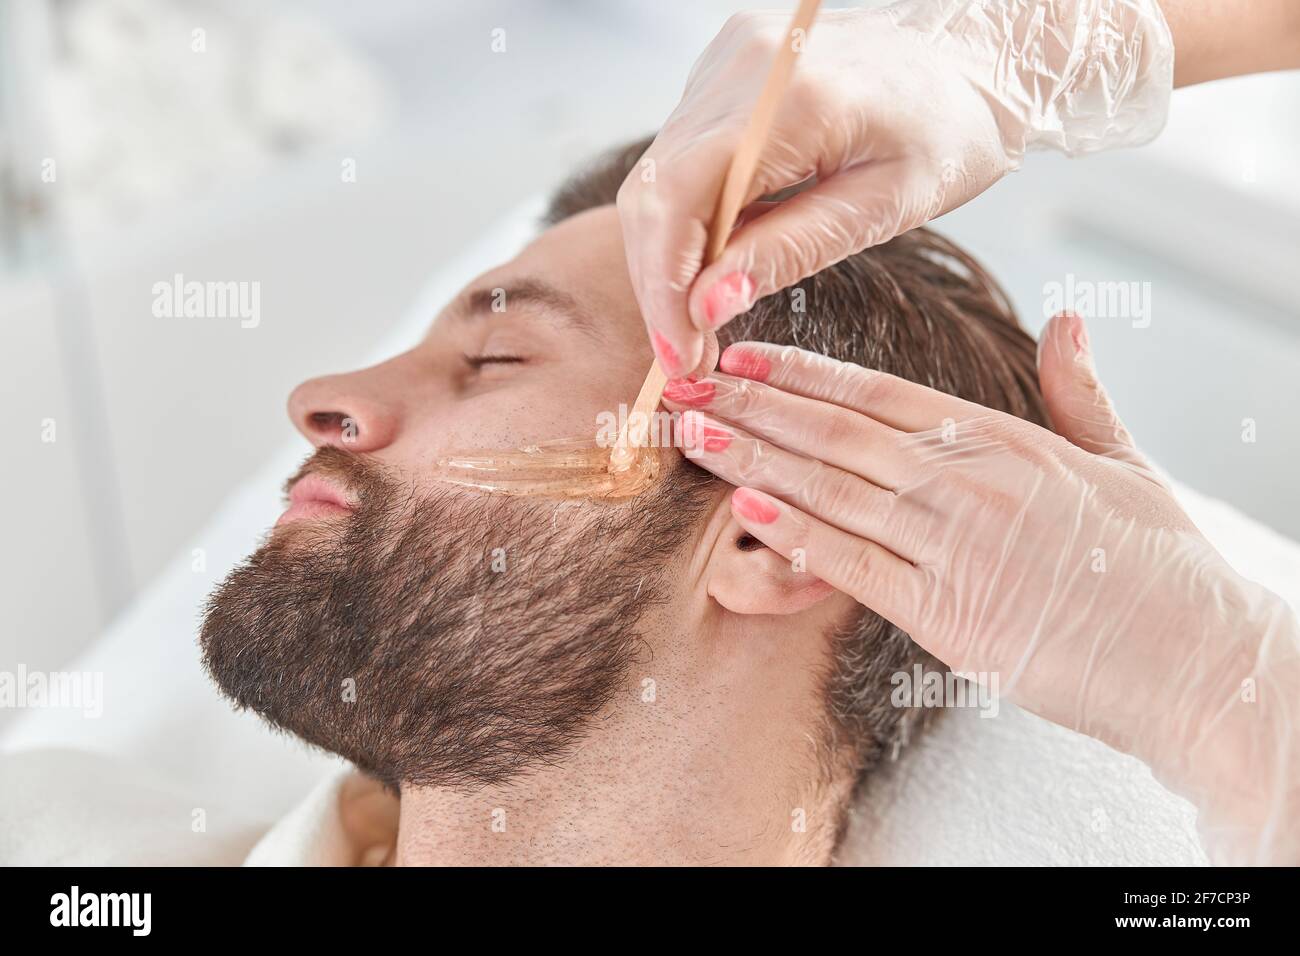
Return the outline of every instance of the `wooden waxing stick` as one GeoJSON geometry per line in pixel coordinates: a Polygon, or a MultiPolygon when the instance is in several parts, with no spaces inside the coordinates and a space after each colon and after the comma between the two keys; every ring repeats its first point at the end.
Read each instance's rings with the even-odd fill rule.
{"type": "MultiPolygon", "coordinates": [[[[739,215],[782,97],[792,75],[797,53],[794,35],[806,38],[821,0],[800,0],[783,44],[779,49],[727,172],[708,234],[703,266],[709,265],[720,255],[739,215]]],[[[611,455],[610,472],[617,473],[627,470],[635,460],[638,450],[647,444],[654,413],[659,406],[667,379],[658,362],[654,360],[611,455]]]]}

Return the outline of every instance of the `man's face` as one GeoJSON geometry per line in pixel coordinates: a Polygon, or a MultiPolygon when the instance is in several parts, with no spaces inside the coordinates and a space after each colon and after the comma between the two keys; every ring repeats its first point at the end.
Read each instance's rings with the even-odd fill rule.
{"type": "Polygon", "coordinates": [[[618,503],[506,497],[438,482],[432,464],[451,450],[515,448],[562,437],[596,437],[597,417],[633,397],[652,358],[627,275],[616,211],[605,206],[552,227],[511,262],[480,277],[444,310],[421,345],[372,369],[305,382],[289,400],[294,423],[317,447],[291,497],[296,501],[264,546],[229,577],[211,600],[201,636],[206,665],[225,694],[279,726],[347,758],[387,782],[462,787],[499,782],[566,752],[598,712],[657,722],[659,746],[674,738],[674,758],[689,764],[698,748],[713,754],[710,787],[729,778],[715,764],[722,744],[740,775],[761,764],[776,746],[805,747],[821,714],[816,699],[824,644],[799,641],[789,627],[737,627],[735,614],[770,616],[808,607],[825,596],[825,587],[789,572],[777,557],[739,546],[722,487],[668,452],[664,479],[639,497],[618,503]],[[648,709],[644,690],[661,680],[675,691],[670,700],[648,709]],[[654,675],[630,672],[633,662],[653,660],[654,675]]]}
{"type": "Polygon", "coordinates": [[[556,438],[595,437],[597,413],[632,401],[652,359],[627,274],[617,216],[612,206],[568,219],[545,232],[516,258],[471,282],[434,322],[425,341],[412,350],[367,370],[312,380],[297,388],[290,399],[290,416],[313,443],[339,442],[341,416],[354,418],[357,440],[341,444],[346,450],[367,454],[418,482],[440,453],[470,449],[514,448],[556,438]]]}

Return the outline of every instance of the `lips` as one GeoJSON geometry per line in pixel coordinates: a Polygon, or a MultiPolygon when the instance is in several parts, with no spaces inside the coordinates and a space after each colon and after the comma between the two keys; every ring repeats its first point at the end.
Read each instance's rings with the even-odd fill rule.
{"type": "Polygon", "coordinates": [[[295,481],[289,493],[289,506],[276,522],[276,527],[292,521],[345,515],[351,512],[355,505],[348,495],[336,486],[317,475],[309,474],[295,481]]]}

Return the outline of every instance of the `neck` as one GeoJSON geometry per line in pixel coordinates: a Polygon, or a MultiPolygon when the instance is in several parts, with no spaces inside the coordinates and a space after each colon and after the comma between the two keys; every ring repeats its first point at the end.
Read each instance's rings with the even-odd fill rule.
{"type": "MultiPolygon", "coordinates": [[[[613,715],[559,764],[524,774],[512,781],[466,793],[439,788],[403,788],[396,851],[397,865],[744,865],[823,864],[830,860],[839,794],[808,786],[816,768],[803,759],[775,760],[770,736],[735,746],[714,734],[684,731],[667,716],[648,722],[643,714],[613,715]]],[[[730,722],[716,711],[709,716],[716,732],[730,722]]]]}

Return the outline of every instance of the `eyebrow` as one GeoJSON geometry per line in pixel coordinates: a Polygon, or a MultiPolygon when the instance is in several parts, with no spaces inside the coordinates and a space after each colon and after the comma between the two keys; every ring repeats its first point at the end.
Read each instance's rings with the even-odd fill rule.
{"type": "Polygon", "coordinates": [[[474,289],[465,295],[457,312],[462,317],[488,316],[496,314],[506,314],[519,306],[532,306],[593,338],[604,339],[600,325],[575,297],[546,281],[535,277],[527,277],[499,285],[474,289]]]}

